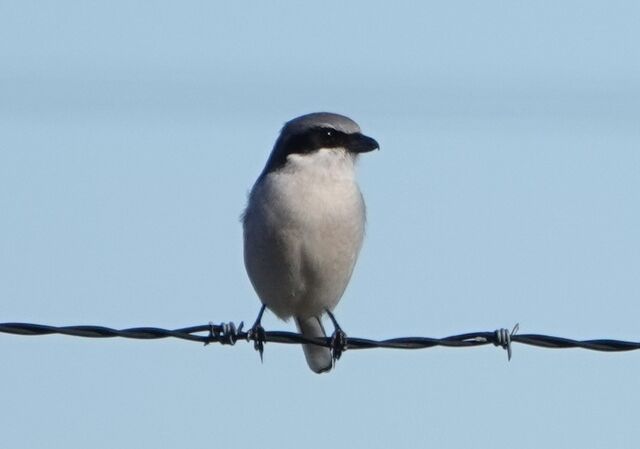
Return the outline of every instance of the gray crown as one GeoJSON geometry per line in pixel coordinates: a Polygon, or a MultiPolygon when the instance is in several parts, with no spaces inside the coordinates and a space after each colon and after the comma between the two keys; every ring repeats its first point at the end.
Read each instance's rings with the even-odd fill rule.
{"type": "Polygon", "coordinates": [[[359,125],[350,118],[339,114],[324,112],[320,112],[303,115],[293,119],[286,123],[282,130],[282,135],[289,135],[302,133],[313,128],[324,127],[329,127],[341,132],[349,134],[361,132],[359,125]]]}

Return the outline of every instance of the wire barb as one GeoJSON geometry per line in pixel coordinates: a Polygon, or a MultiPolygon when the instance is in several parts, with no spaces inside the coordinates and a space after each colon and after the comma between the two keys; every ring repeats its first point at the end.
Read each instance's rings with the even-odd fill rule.
{"type": "Polygon", "coordinates": [[[496,346],[499,346],[506,350],[508,357],[508,361],[510,361],[512,356],[512,348],[511,346],[512,338],[519,329],[519,323],[516,323],[510,332],[508,329],[503,328],[499,329],[494,332],[495,339],[492,343],[496,346]]]}
{"type": "Polygon", "coordinates": [[[233,322],[226,323],[222,323],[219,325],[214,325],[213,322],[209,322],[208,329],[209,333],[204,342],[205,347],[206,346],[213,342],[218,342],[223,345],[234,345],[238,339],[240,334],[242,334],[242,329],[245,322],[241,322],[237,329],[233,322]]]}

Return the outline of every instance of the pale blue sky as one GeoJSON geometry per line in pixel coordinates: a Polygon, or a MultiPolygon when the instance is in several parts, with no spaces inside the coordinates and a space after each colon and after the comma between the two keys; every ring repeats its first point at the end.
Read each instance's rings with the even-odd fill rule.
{"type": "MultiPolygon", "coordinates": [[[[356,273],[335,314],[349,335],[374,338],[415,335],[438,337],[520,324],[522,333],[543,333],[578,338],[605,337],[640,340],[640,49],[640,6],[634,2],[316,2],[313,6],[299,2],[1,2],[0,7],[0,322],[21,321],[60,325],[85,324],[175,327],[221,321],[252,322],[260,306],[243,269],[239,215],[283,123],[296,115],[324,109],[349,115],[381,143],[381,151],[362,157],[359,176],[369,209],[368,232],[356,273]]],[[[309,372],[299,347],[267,344],[264,365],[248,343],[231,348],[175,341],[90,340],[59,336],[34,338],[0,335],[2,352],[0,429],[5,447],[111,448],[228,445],[311,449],[346,444],[356,447],[549,447],[620,448],[637,446],[640,353],[612,354],[515,346],[511,363],[499,348],[347,351],[334,372],[320,377],[309,372]]],[[[267,329],[294,329],[267,314],[267,329]]]]}

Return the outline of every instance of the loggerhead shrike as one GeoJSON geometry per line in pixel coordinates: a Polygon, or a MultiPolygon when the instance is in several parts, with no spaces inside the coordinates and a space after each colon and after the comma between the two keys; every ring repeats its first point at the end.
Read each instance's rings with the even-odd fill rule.
{"type": "MultiPolygon", "coordinates": [[[[355,178],[355,164],[359,154],[379,148],[377,141],[362,134],[357,123],[345,116],[331,113],[312,113],[295,118],[285,124],[264,168],[250,192],[247,207],[242,218],[244,233],[244,261],[251,282],[263,305],[252,330],[264,332],[259,323],[266,306],[283,321],[294,317],[298,330],[308,338],[326,338],[321,318],[324,313],[328,313],[338,334],[344,339],[344,335],[331,313],[343,295],[351,276],[363,240],[365,224],[365,204],[355,178]]],[[[308,365],[316,374],[329,371],[342,348],[329,348],[312,344],[304,344],[303,348],[308,365]]],[[[262,347],[259,343],[255,346],[261,351],[262,347]]]]}

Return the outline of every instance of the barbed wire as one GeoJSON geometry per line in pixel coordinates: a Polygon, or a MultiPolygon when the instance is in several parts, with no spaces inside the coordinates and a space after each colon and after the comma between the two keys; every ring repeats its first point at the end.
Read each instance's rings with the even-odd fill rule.
{"type": "MultiPolygon", "coordinates": [[[[243,322],[237,328],[233,322],[201,325],[174,329],[166,329],[155,327],[140,327],[121,329],[89,325],[67,326],[55,326],[27,323],[0,323],[0,333],[29,336],[57,334],[89,338],[122,338],[146,340],[172,338],[197,342],[207,345],[213,343],[232,345],[239,341],[253,342],[256,349],[264,342],[286,344],[313,344],[332,348],[335,343],[331,337],[323,338],[309,338],[297,333],[282,331],[268,331],[258,334],[251,330],[243,331],[243,322]]],[[[484,332],[471,332],[442,338],[420,337],[403,337],[380,340],[352,337],[347,337],[344,349],[350,350],[380,348],[395,349],[423,349],[441,346],[450,348],[477,347],[491,344],[504,348],[511,359],[511,343],[518,343],[537,347],[558,349],[575,348],[607,352],[620,352],[640,349],[640,342],[606,339],[577,340],[568,338],[537,334],[517,334],[518,324],[510,331],[506,329],[484,332]]]]}

